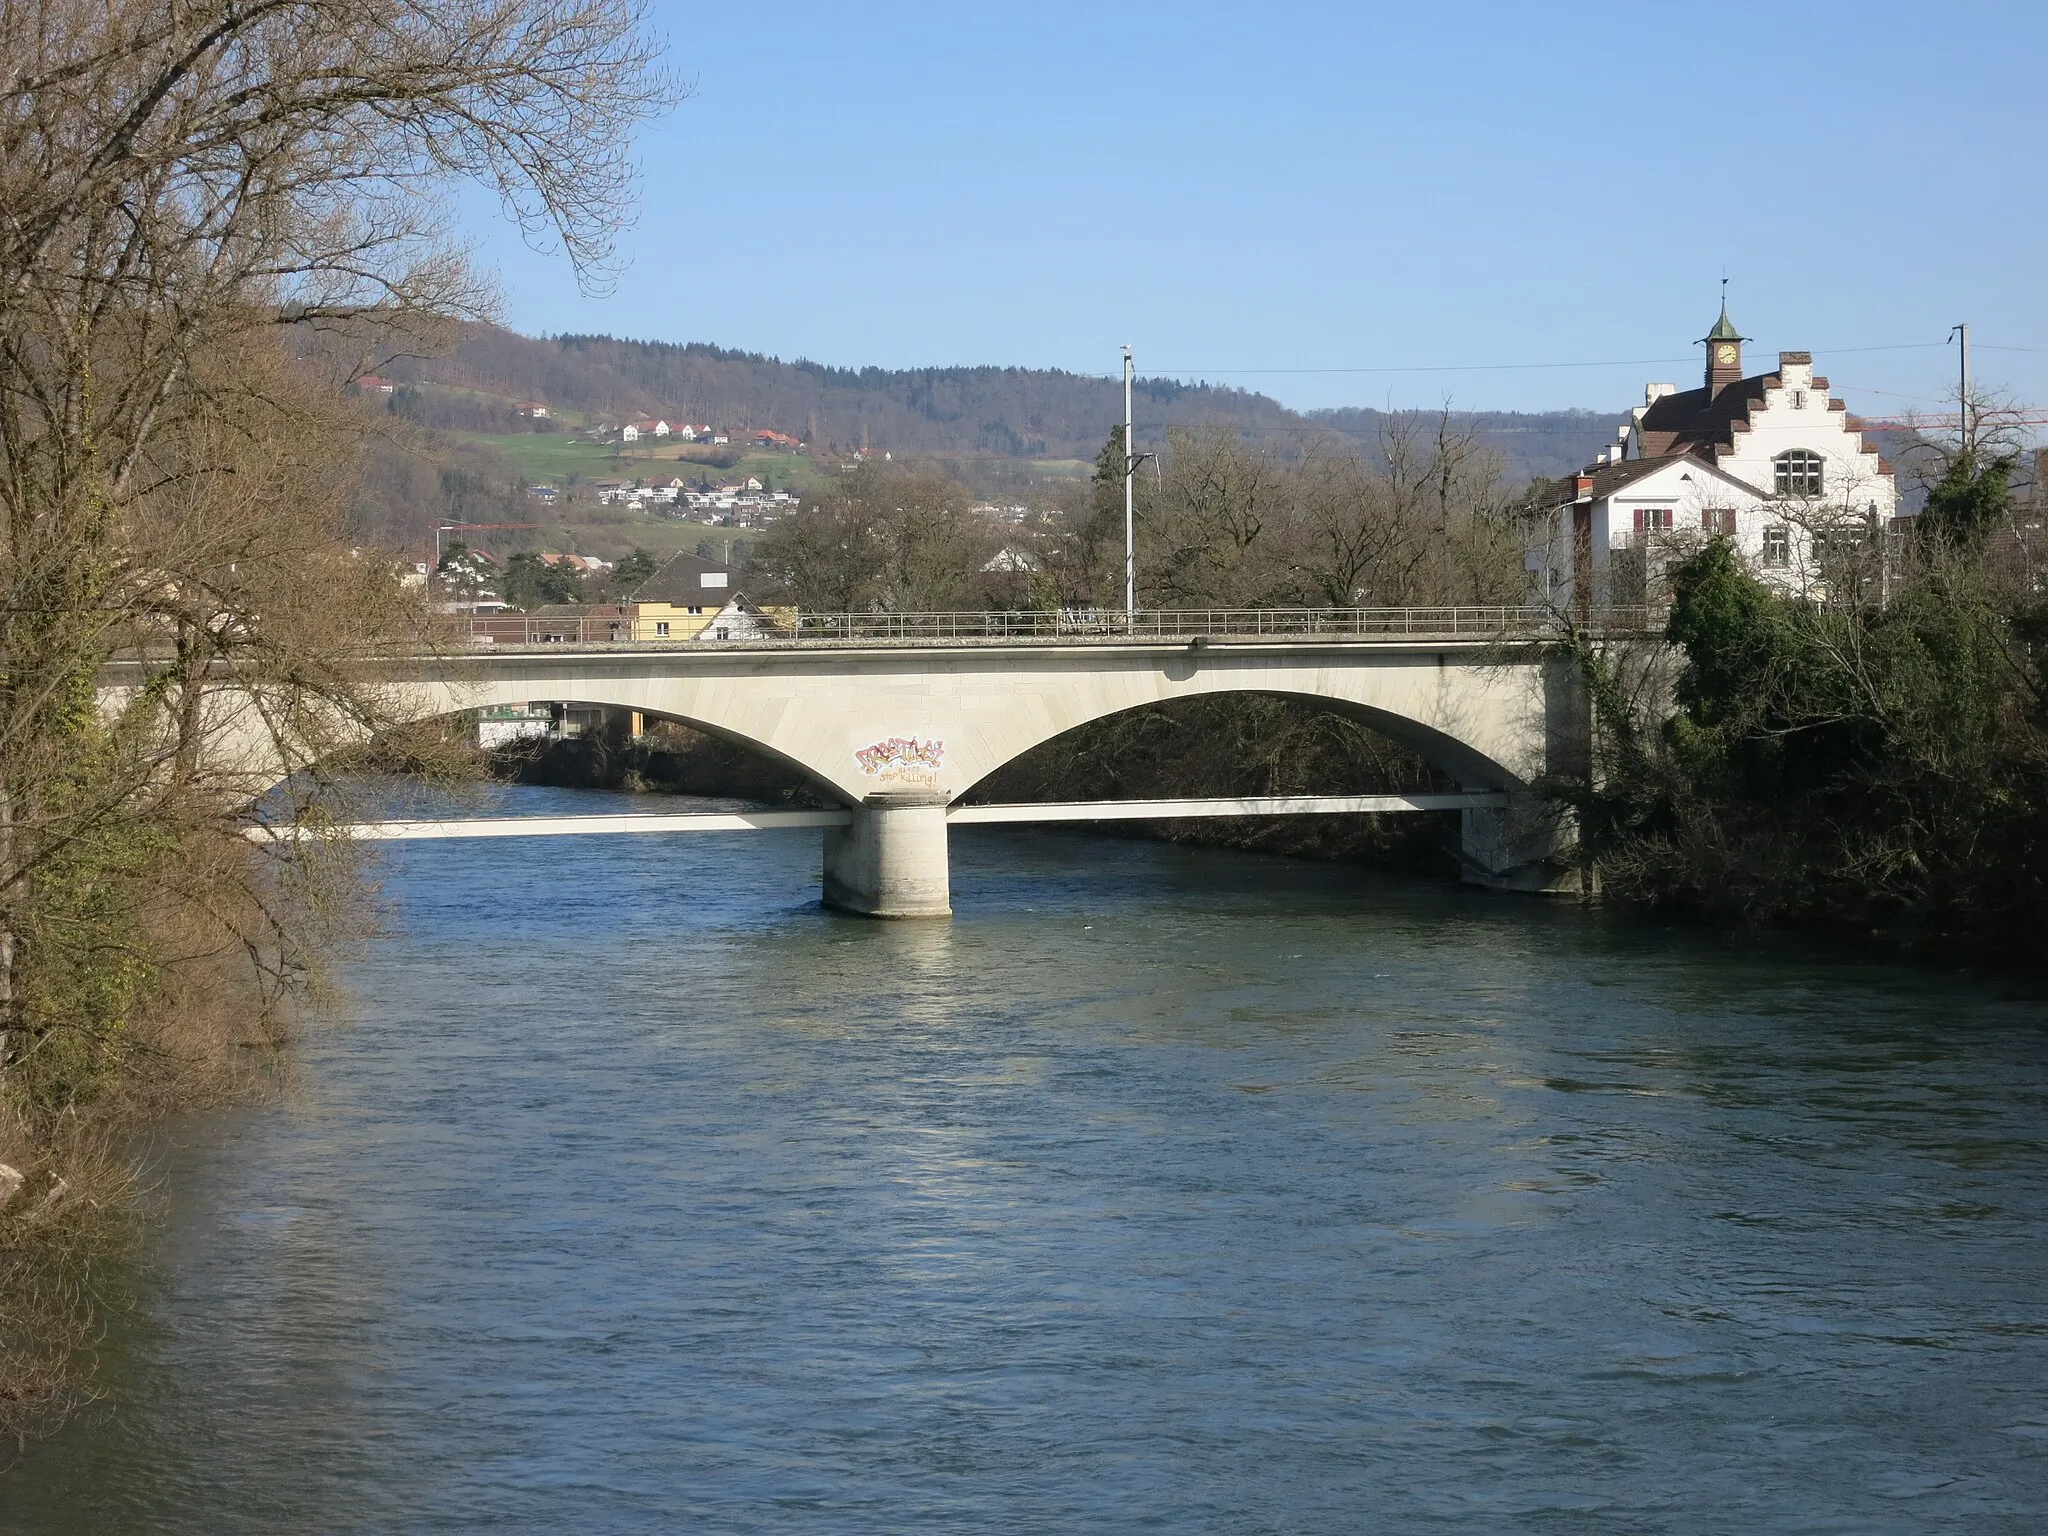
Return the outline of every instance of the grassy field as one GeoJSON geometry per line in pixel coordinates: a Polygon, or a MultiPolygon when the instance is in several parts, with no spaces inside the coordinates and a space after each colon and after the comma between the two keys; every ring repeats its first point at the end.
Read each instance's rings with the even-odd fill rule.
{"type": "Polygon", "coordinates": [[[708,526],[615,507],[544,508],[536,505],[531,512],[532,529],[468,530],[450,534],[501,559],[521,549],[558,551],[615,560],[639,548],[661,558],[679,552],[697,552],[706,547],[710,558],[725,559],[728,544],[736,557],[759,535],[753,531],[708,526]]]}
{"type": "Polygon", "coordinates": [[[747,453],[730,470],[683,460],[679,445],[622,445],[576,441],[567,433],[449,434],[457,438],[491,447],[502,456],[515,474],[528,481],[566,487],[574,477],[581,482],[603,479],[707,478],[714,483],[754,476],[776,489],[804,490],[814,485],[817,479],[808,456],[782,452],[747,453]]]}

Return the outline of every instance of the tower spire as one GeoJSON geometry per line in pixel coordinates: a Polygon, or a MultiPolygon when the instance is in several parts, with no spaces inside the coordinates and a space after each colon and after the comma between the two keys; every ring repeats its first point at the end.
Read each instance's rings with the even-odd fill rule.
{"type": "Polygon", "coordinates": [[[1730,321],[1727,311],[1726,288],[1728,280],[1725,274],[1722,280],[1722,299],[1719,317],[1710,332],[1701,339],[1707,348],[1706,363],[1706,385],[1710,399],[1718,395],[1722,389],[1743,378],[1741,348],[1746,339],[1730,321]]]}

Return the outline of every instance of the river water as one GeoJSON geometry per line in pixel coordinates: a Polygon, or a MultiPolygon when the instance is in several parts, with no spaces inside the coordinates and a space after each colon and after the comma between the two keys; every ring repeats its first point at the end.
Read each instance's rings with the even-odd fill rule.
{"type": "MultiPolygon", "coordinates": [[[[416,843],[382,855],[392,931],[349,969],[350,1015],[306,1033],[295,1101],[180,1126],[157,1262],[134,1320],[107,1344],[111,1400],[0,1480],[0,1528],[13,1532],[531,1531],[2035,1531],[2048,1524],[2048,1039],[2042,1005],[1957,978],[1307,864],[1074,835],[989,829],[956,833],[952,922],[886,925],[819,911],[815,833],[416,843]]],[[[645,809],[645,800],[524,788],[507,809],[645,809]]]]}

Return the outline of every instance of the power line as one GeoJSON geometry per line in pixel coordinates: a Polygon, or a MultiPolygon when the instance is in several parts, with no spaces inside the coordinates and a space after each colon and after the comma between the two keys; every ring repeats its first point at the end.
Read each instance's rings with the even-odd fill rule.
{"type": "Polygon", "coordinates": [[[1941,404],[1950,397],[1930,397],[1891,391],[1845,381],[1831,381],[1835,388],[1889,398],[1932,404],[1941,404]]]}
{"type": "Polygon", "coordinates": [[[1595,362],[1561,363],[1520,363],[1420,366],[1368,366],[1281,368],[1168,368],[1153,376],[1280,374],[1377,374],[1427,372],[1487,372],[1523,370],[1677,365],[1695,361],[1690,358],[1648,358],[1595,362]]]}
{"type": "MultiPolygon", "coordinates": [[[[1413,373],[1485,372],[1661,366],[1680,366],[1697,362],[1697,357],[1689,356],[1567,362],[1526,362],[1479,364],[1405,365],[1261,368],[1172,367],[1157,370],[1152,378],[1182,378],[1194,376],[1400,374],[1413,373]]],[[[1946,349],[1947,341],[1882,344],[1869,346],[1812,348],[1813,353],[1834,356],[1908,350],[1946,349]]],[[[2048,350],[2009,348],[2005,350],[2048,350]]]]}

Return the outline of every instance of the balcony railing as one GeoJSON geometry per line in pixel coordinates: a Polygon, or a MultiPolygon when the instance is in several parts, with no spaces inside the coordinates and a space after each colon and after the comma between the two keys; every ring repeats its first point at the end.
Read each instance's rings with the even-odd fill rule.
{"type": "MultiPolygon", "coordinates": [[[[903,613],[812,613],[748,616],[746,622],[681,640],[660,635],[649,621],[618,615],[536,617],[514,613],[469,618],[469,637],[477,645],[627,645],[677,648],[772,643],[851,645],[986,642],[1092,643],[1210,640],[1315,639],[1535,639],[1562,632],[1568,619],[1552,608],[1520,606],[1439,606],[1406,608],[1141,610],[1135,614],[1088,610],[903,613]]],[[[1662,622],[1643,608],[1609,608],[1591,616],[1591,627],[1604,632],[1639,632],[1662,622]]]]}

